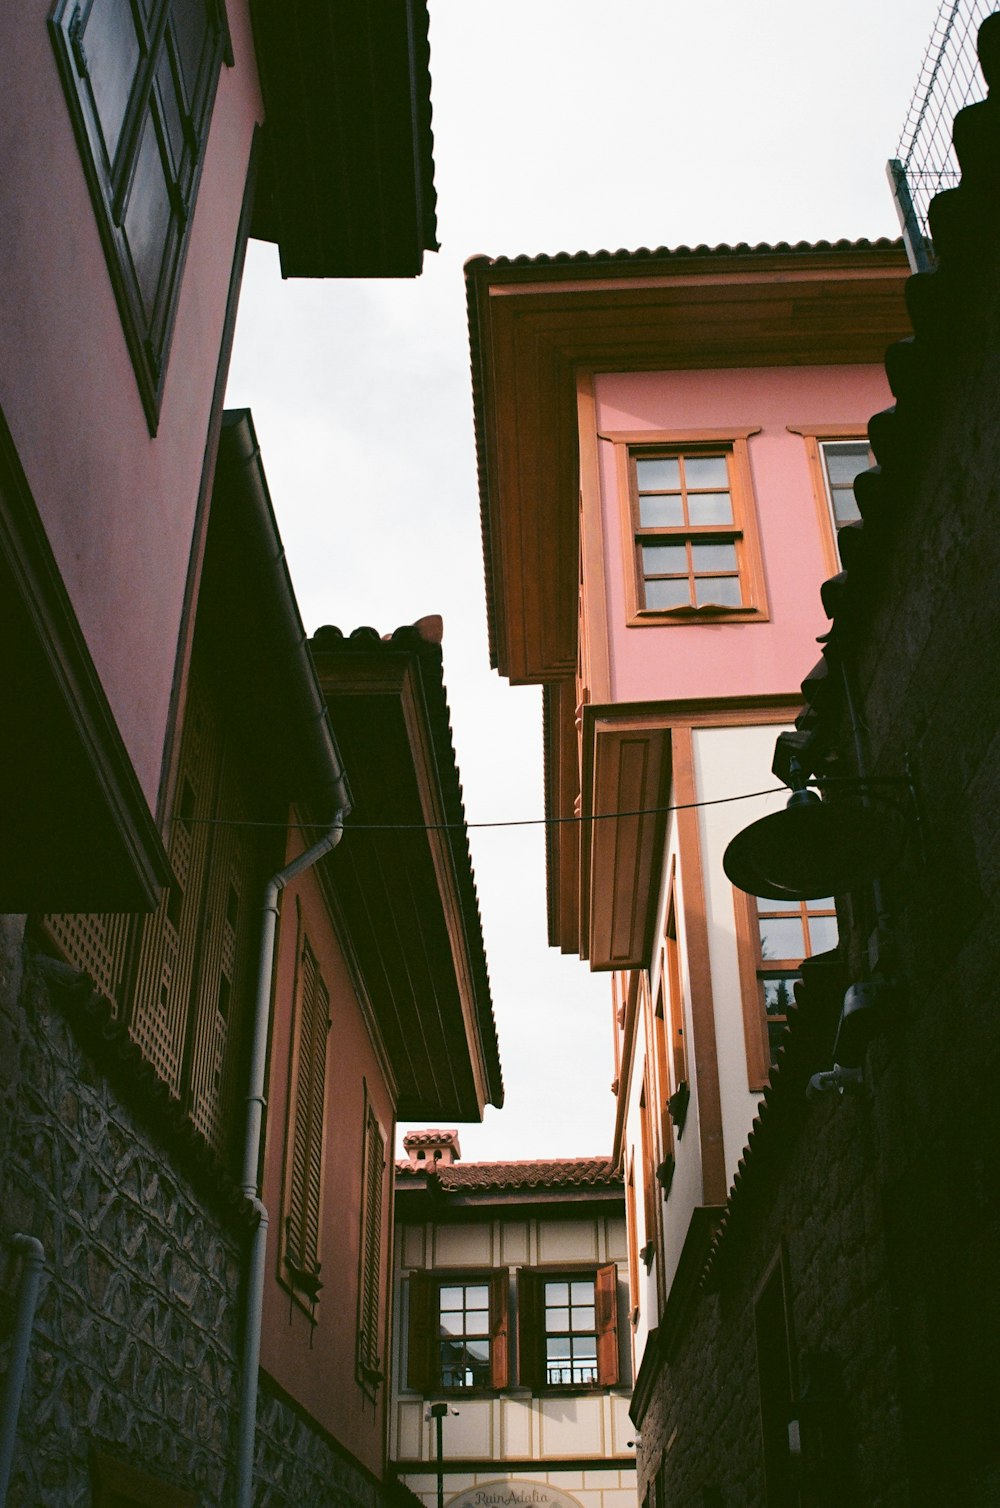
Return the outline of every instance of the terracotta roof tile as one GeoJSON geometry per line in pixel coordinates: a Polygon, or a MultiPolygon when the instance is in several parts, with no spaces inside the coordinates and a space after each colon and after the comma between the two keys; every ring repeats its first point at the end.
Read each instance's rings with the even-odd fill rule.
{"type": "Polygon", "coordinates": [[[465,1190],[516,1189],[621,1188],[622,1180],[615,1172],[613,1163],[608,1158],[576,1158],[568,1159],[505,1161],[454,1164],[413,1169],[408,1161],[396,1163],[397,1186],[405,1187],[408,1178],[436,1177],[442,1189],[465,1190]]]}

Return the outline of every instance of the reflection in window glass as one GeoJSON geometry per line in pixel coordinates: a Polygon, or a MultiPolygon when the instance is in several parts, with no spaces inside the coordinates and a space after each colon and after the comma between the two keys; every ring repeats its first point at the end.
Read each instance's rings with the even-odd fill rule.
{"type": "Polygon", "coordinates": [[[441,1385],[445,1388],[469,1388],[490,1386],[489,1289],[485,1283],[442,1285],[438,1296],[439,1318],[439,1349],[441,1385]]]}
{"type": "Polygon", "coordinates": [[[595,1286],[594,1279],[575,1279],[570,1281],[555,1280],[544,1283],[544,1314],[546,1382],[552,1386],[587,1385],[597,1381],[597,1352],[595,1286]]]}

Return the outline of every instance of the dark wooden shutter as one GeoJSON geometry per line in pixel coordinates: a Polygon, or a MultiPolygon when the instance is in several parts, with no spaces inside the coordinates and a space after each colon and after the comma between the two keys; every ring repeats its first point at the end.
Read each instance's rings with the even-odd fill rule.
{"type": "Polygon", "coordinates": [[[409,1304],[407,1366],[407,1388],[426,1394],[432,1392],[437,1382],[438,1370],[436,1363],[437,1323],[437,1284],[429,1274],[422,1272],[412,1272],[408,1281],[409,1304]]]}
{"type": "Polygon", "coordinates": [[[490,1386],[495,1389],[504,1389],[508,1382],[508,1299],[509,1277],[507,1268],[491,1273],[490,1279],[490,1386]]]}
{"type": "Polygon", "coordinates": [[[541,1279],[536,1269],[522,1268],[517,1271],[518,1327],[518,1382],[521,1387],[540,1388],[544,1380],[544,1328],[541,1279]]]}
{"type": "Polygon", "coordinates": [[[601,1386],[609,1386],[617,1384],[619,1376],[618,1334],[617,1327],[617,1268],[615,1264],[610,1264],[597,1269],[595,1284],[597,1336],[598,1381],[601,1386]]]}
{"type": "Polygon", "coordinates": [[[379,1321],[381,1288],[383,1186],[385,1165],[384,1139],[374,1110],[369,1104],[366,1108],[362,1192],[361,1264],[359,1302],[358,1347],[357,1351],[359,1379],[368,1390],[374,1391],[382,1377],[379,1321]]]}
{"type": "Polygon", "coordinates": [[[317,1274],[320,1267],[319,1256],[325,1108],[327,1038],[329,1027],[329,998],[314,953],[304,938],[300,954],[291,1096],[285,1227],[286,1255],[294,1279],[296,1272],[317,1274]]]}

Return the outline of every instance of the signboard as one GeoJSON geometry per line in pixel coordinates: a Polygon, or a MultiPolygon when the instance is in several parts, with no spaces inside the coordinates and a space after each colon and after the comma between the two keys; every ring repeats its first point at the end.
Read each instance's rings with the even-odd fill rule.
{"type": "Polygon", "coordinates": [[[581,1508],[579,1500],[561,1489],[543,1482],[507,1479],[483,1483],[465,1489],[448,1500],[448,1508],[581,1508]]]}

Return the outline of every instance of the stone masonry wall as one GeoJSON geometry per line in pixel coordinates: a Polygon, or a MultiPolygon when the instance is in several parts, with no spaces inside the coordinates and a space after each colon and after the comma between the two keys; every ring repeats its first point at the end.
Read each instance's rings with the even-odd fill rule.
{"type": "MultiPolygon", "coordinates": [[[[92,1502],[90,1454],[93,1448],[194,1493],[201,1508],[222,1508],[231,1501],[243,1236],[231,1217],[224,1220],[173,1166],[166,1150],[116,1094],[79,1042],[23,947],[23,919],[0,917],[0,1369],[5,1369],[21,1265],[7,1244],[15,1230],[38,1237],[45,1247],[46,1266],[33,1333],[8,1502],[10,1508],[82,1508],[92,1502]]],[[[381,1490],[263,1380],[259,1404],[256,1505],[268,1508],[377,1508],[381,1490]]]]}

